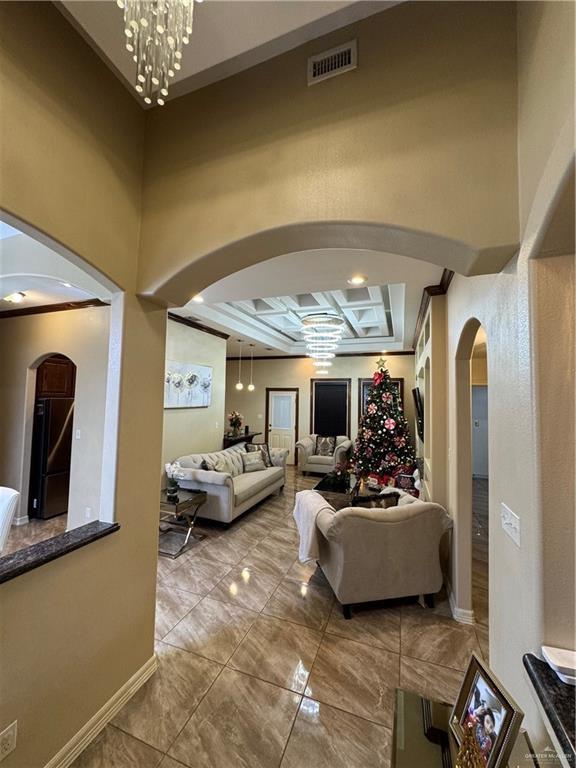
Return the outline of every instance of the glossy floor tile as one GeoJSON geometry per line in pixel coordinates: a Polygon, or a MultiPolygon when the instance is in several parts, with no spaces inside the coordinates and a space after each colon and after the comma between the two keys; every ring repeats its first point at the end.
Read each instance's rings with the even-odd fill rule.
{"type": "Polygon", "coordinates": [[[400,688],[418,693],[432,699],[453,704],[456,699],[465,673],[454,669],[440,666],[416,659],[402,656],[400,666],[400,688]]]}
{"type": "Polygon", "coordinates": [[[157,589],[156,600],[156,620],[155,635],[157,639],[162,639],[202,598],[201,596],[182,590],[159,585],[157,589]]]}
{"type": "Polygon", "coordinates": [[[306,689],[306,696],[391,728],[393,724],[394,693],[399,683],[399,655],[374,647],[333,636],[325,635],[320,646],[306,689]]]}
{"type": "Polygon", "coordinates": [[[170,750],[169,754],[192,768],[272,768],[279,765],[301,699],[299,695],[226,668],[222,673],[187,724],[170,750]]]}
{"type": "Polygon", "coordinates": [[[258,614],[240,607],[209,598],[205,598],[190,611],[164,638],[164,642],[221,663],[225,664],[248,632],[258,614]]]}
{"type": "Polygon", "coordinates": [[[153,676],[132,698],[113,720],[114,725],[133,736],[163,751],[167,750],[221,670],[221,666],[213,662],[182,650],[159,642],[156,647],[156,653],[158,660],[158,670],[153,676]]]}
{"type": "Polygon", "coordinates": [[[189,554],[181,556],[179,565],[162,576],[160,583],[164,586],[180,589],[204,596],[230,571],[232,565],[204,556],[201,551],[196,555],[189,554]]]}
{"type": "Polygon", "coordinates": [[[303,693],[322,637],[321,632],[269,617],[261,616],[256,621],[228,663],[230,667],[299,693],[303,693]]]}
{"type": "Polygon", "coordinates": [[[470,657],[473,652],[479,653],[480,650],[474,627],[456,622],[448,617],[438,615],[418,606],[407,606],[402,608],[401,633],[401,646],[403,655],[462,671],[466,669],[470,657]]]}
{"type": "Polygon", "coordinates": [[[73,768],[157,768],[162,761],[163,753],[138,740],[109,724],[73,763],[73,768]]]}
{"type": "Polygon", "coordinates": [[[280,582],[280,578],[266,571],[259,571],[252,567],[239,565],[234,567],[216,586],[209,594],[210,598],[240,606],[251,610],[260,611],[266,604],[280,582]]]}
{"type": "Polygon", "coordinates": [[[354,609],[351,619],[345,619],[340,605],[335,602],[326,629],[327,633],[379,647],[396,653],[400,653],[400,609],[396,607],[382,607],[367,609],[354,609]]]}
{"type": "Polygon", "coordinates": [[[334,602],[334,596],[329,586],[308,583],[286,577],[279,585],[263,609],[264,614],[300,624],[319,630],[324,629],[334,602]]]}
{"type": "MultiPolygon", "coordinates": [[[[345,620],[324,575],[316,565],[298,563],[298,539],[292,514],[295,492],[315,486],[317,478],[300,476],[290,467],[284,494],[270,497],[226,529],[204,521],[198,527],[208,537],[176,560],[158,559],[157,626],[159,670],[75,763],[74,768],[306,768],[389,768],[394,691],[398,685],[438,699],[453,700],[471,651],[487,652],[487,616],[470,628],[452,620],[447,596],[442,591],[433,611],[408,600],[354,609],[351,621],[345,620]]],[[[487,606],[486,567],[482,562],[473,571],[478,607],[487,606]]]]}
{"type": "Polygon", "coordinates": [[[391,740],[391,732],[388,728],[376,724],[308,698],[303,698],[292,733],[281,764],[283,768],[386,768],[390,765],[389,754],[391,740]]]}

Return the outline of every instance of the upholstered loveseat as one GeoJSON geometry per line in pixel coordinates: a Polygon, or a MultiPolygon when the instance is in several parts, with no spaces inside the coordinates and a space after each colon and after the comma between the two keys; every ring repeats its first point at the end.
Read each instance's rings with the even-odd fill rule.
{"type": "Polygon", "coordinates": [[[244,443],[240,443],[224,450],[206,454],[192,454],[180,457],[166,467],[167,475],[177,480],[180,488],[205,490],[208,494],[206,502],[199,511],[201,517],[228,523],[274,492],[282,489],[285,483],[286,465],[288,450],[270,449],[270,455],[273,466],[258,471],[244,472],[242,453],[246,452],[244,443]],[[224,472],[201,467],[218,465],[224,472]]]}
{"type": "Polygon", "coordinates": [[[298,452],[298,464],[299,468],[302,473],[309,472],[320,474],[325,474],[332,471],[337,464],[345,463],[349,456],[352,446],[351,440],[346,436],[337,436],[334,452],[329,455],[320,455],[316,453],[317,434],[312,434],[302,438],[295,444],[298,452]]]}
{"type": "Polygon", "coordinates": [[[366,602],[417,595],[425,595],[429,604],[444,582],[440,560],[440,542],[445,532],[452,527],[452,519],[443,507],[435,503],[420,501],[402,493],[397,506],[382,508],[347,507],[338,511],[321,510],[316,517],[316,525],[319,532],[319,564],[348,618],[351,605],[366,602]]]}

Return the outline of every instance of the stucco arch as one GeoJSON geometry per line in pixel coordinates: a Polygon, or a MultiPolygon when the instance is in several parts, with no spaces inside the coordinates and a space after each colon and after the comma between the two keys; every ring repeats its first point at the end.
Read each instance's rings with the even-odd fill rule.
{"type": "Polygon", "coordinates": [[[285,254],[318,249],[339,248],[369,250],[406,256],[432,263],[465,275],[478,272],[481,263],[486,271],[496,271],[503,254],[478,250],[463,242],[435,234],[382,223],[354,221],[310,221],[289,224],[256,232],[240,239],[223,244],[209,252],[195,256],[191,254],[190,260],[164,279],[141,293],[167,306],[183,306],[192,296],[218,280],[242,269],[285,254]]]}
{"type": "Polygon", "coordinates": [[[456,511],[454,523],[452,584],[460,620],[469,623],[474,623],[474,615],[472,609],[472,442],[471,421],[471,376],[470,365],[475,339],[480,327],[485,327],[477,317],[471,317],[465,323],[461,331],[455,358],[456,434],[456,511]]]}

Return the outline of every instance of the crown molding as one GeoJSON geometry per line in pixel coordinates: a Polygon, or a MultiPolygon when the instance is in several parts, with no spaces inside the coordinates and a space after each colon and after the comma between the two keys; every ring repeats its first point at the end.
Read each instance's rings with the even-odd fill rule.
{"type": "Polygon", "coordinates": [[[66,302],[35,307],[27,307],[0,312],[0,319],[5,319],[30,315],[44,314],[48,313],[81,309],[92,307],[109,306],[109,304],[99,299],[90,299],[90,300],[75,302],[66,302]]]}
{"type": "Polygon", "coordinates": [[[168,319],[207,334],[212,335],[225,340],[228,340],[229,334],[224,333],[187,318],[168,312],[168,319]]]}
{"type": "Polygon", "coordinates": [[[439,284],[425,287],[423,290],[422,298],[417,318],[413,342],[414,349],[416,348],[426,313],[432,296],[442,295],[446,294],[453,278],[454,272],[448,269],[444,269],[442,275],[441,280],[439,284]]]}

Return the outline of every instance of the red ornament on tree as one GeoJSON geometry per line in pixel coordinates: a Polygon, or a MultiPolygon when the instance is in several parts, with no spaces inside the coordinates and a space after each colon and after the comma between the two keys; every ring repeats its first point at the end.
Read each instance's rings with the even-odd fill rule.
{"type": "Polygon", "coordinates": [[[413,450],[407,421],[404,415],[398,389],[392,382],[384,361],[378,361],[379,367],[372,379],[373,383],[368,393],[365,411],[361,421],[352,459],[352,464],[357,475],[366,477],[372,474],[382,477],[393,483],[400,466],[411,474],[415,468],[415,455],[413,450]]]}

